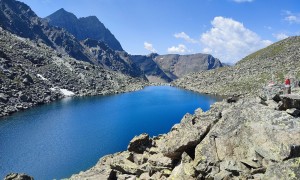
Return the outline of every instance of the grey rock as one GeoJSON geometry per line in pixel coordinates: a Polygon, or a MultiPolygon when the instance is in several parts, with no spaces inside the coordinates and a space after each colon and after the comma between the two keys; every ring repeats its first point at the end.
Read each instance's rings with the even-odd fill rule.
{"type": "Polygon", "coordinates": [[[282,162],[271,165],[266,171],[263,179],[291,179],[295,180],[300,179],[300,158],[294,158],[296,159],[291,159],[287,161],[282,162]]]}
{"type": "Polygon", "coordinates": [[[0,102],[5,103],[7,103],[9,100],[9,96],[3,93],[0,93],[0,102]]]}
{"type": "Polygon", "coordinates": [[[212,118],[213,119],[201,119],[197,117],[190,115],[187,114],[181,121],[181,123],[176,127],[176,131],[172,127],[173,130],[168,133],[160,138],[160,139],[156,141],[159,151],[163,153],[164,155],[173,159],[180,159],[181,156],[183,152],[187,151],[188,152],[193,151],[194,148],[195,150],[196,145],[200,142],[209,131],[216,119],[212,118]]]}

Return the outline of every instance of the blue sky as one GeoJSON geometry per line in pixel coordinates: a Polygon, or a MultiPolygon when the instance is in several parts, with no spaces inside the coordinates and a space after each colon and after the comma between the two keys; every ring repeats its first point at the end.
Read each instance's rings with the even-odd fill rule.
{"type": "Polygon", "coordinates": [[[20,0],[30,6],[40,17],[44,17],[52,13],[61,8],[73,13],[78,17],[83,17],[92,15],[96,15],[99,19],[115,36],[120,42],[123,48],[130,54],[147,54],[154,52],[161,54],[177,53],[181,54],[202,53],[208,53],[218,58],[223,62],[232,63],[257,50],[277,41],[289,36],[300,35],[300,4],[299,0],[62,0],[20,0]]]}

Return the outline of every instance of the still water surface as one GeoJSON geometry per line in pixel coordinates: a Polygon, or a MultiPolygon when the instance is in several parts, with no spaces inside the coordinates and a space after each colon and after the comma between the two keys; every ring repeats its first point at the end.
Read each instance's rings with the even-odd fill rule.
{"type": "Polygon", "coordinates": [[[87,169],[96,164],[99,158],[107,154],[125,150],[129,142],[134,136],[145,132],[152,136],[168,132],[173,125],[179,122],[184,114],[188,112],[192,113],[199,107],[206,111],[216,101],[220,98],[195,93],[177,88],[166,86],[159,86],[157,87],[148,87],[140,91],[116,95],[65,99],[47,105],[39,106],[23,112],[17,113],[12,116],[0,119],[0,179],[3,179],[5,175],[11,172],[24,172],[38,179],[59,179],[68,177],[73,174],[87,169]]]}

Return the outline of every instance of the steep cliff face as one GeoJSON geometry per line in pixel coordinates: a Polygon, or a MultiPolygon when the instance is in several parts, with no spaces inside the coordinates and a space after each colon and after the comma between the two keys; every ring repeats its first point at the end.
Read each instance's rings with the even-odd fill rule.
{"type": "Polygon", "coordinates": [[[190,73],[214,69],[221,67],[223,67],[222,63],[217,59],[210,55],[206,54],[202,54],[198,53],[200,54],[182,55],[172,54],[168,55],[164,55],[156,56],[154,60],[159,66],[170,78],[175,79],[182,77],[187,74],[190,73]]]}
{"type": "Polygon", "coordinates": [[[300,76],[300,39],[299,35],[294,37],[291,37],[273,44],[252,54],[249,55],[240,61],[234,66],[221,68],[209,71],[191,74],[175,81],[174,85],[192,90],[203,93],[212,93],[226,95],[238,94],[236,95],[246,94],[251,95],[259,93],[260,89],[266,86],[269,82],[273,81],[276,83],[282,84],[286,75],[295,80],[299,80],[300,76]]]}
{"type": "Polygon", "coordinates": [[[123,48],[122,48],[120,43],[119,42],[114,36],[99,20],[96,16],[83,17],[78,19],[75,15],[63,9],[61,9],[45,18],[51,25],[60,27],[65,29],[72,34],[79,40],[84,40],[88,38],[105,42],[111,49],[119,51],[123,51],[123,48]]]}

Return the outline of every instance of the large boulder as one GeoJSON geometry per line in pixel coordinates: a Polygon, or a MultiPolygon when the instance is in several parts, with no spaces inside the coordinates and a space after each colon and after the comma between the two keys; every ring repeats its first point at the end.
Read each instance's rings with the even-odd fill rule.
{"type": "Polygon", "coordinates": [[[211,130],[200,144],[196,147],[194,164],[196,168],[203,177],[210,177],[215,175],[211,174],[213,167],[219,168],[223,175],[228,174],[241,178],[245,178],[252,174],[261,173],[271,165],[277,162],[281,162],[296,157],[300,157],[300,155],[297,150],[300,144],[300,124],[298,120],[282,111],[276,111],[256,102],[253,100],[243,99],[237,103],[222,112],[222,117],[216,125],[211,130]]]}
{"type": "Polygon", "coordinates": [[[130,142],[128,146],[128,151],[133,152],[139,153],[143,153],[146,149],[150,147],[151,145],[152,140],[150,139],[148,134],[142,134],[138,136],[135,136],[130,142]]]}
{"type": "Polygon", "coordinates": [[[180,159],[183,152],[187,152],[192,157],[194,157],[194,150],[196,146],[197,146],[210,130],[214,123],[220,118],[220,114],[212,111],[209,112],[209,113],[213,112],[213,115],[209,116],[208,117],[208,113],[199,113],[199,116],[188,114],[185,115],[181,121],[181,123],[173,126],[171,131],[165,135],[160,138],[156,143],[160,152],[166,156],[173,159],[180,159]]]}

